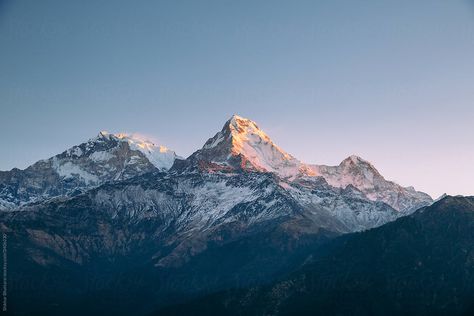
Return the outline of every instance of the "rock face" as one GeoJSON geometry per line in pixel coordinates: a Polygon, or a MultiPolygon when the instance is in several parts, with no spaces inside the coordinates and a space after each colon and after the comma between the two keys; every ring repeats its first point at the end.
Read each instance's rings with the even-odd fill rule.
{"type": "Polygon", "coordinates": [[[106,182],[126,179],[149,172],[159,170],[163,171],[169,169],[177,157],[175,153],[162,146],[156,146],[151,142],[142,140],[131,135],[121,134],[114,135],[102,131],[98,136],[86,142],[71,148],[60,154],[46,160],[42,160],[23,170],[16,169],[0,172],[0,210],[10,209],[27,203],[42,201],[52,197],[74,195],[106,182]]]}
{"type": "Polygon", "coordinates": [[[285,278],[267,286],[254,287],[243,290],[227,291],[204,297],[190,303],[159,310],[155,315],[184,315],[190,312],[194,315],[313,315],[315,311],[327,315],[363,315],[374,314],[397,315],[401,313],[413,315],[472,315],[474,309],[474,197],[452,197],[448,196],[432,205],[394,222],[366,232],[347,235],[329,242],[304,265],[285,278]]]}

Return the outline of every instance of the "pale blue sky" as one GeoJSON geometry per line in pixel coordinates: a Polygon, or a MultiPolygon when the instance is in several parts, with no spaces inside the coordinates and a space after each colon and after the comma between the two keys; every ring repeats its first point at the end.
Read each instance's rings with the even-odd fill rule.
{"type": "Polygon", "coordinates": [[[267,132],[278,145],[305,162],[336,164],[350,154],[357,154],[371,161],[388,178],[405,185],[412,185],[435,196],[442,193],[474,195],[474,3],[466,0],[372,1],[178,1],[4,1],[0,0],[0,125],[1,141],[0,170],[26,166],[94,136],[101,130],[135,132],[149,135],[186,157],[216,133],[233,113],[253,119],[267,132]]]}

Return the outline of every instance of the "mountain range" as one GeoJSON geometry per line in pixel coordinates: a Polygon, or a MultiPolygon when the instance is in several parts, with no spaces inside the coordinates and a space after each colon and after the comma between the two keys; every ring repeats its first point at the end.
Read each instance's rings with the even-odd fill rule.
{"type": "MultiPolygon", "coordinates": [[[[148,315],[173,304],[178,304],[219,291],[240,288],[253,289],[260,286],[277,280],[300,268],[312,265],[318,257],[347,236],[359,236],[417,217],[419,212],[434,202],[429,195],[387,180],[368,162],[357,156],[349,156],[337,166],[312,165],[302,162],[279,147],[253,121],[234,115],[226,122],[221,130],[198,150],[184,160],[171,150],[133,135],[100,132],[98,136],[49,159],[42,160],[23,170],[0,171],[0,229],[8,235],[11,286],[10,311],[19,314],[77,315],[88,314],[127,314],[148,315]]],[[[232,294],[228,299],[240,298],[239,294],[232,294]]]]}
{"type": "Polygon", "coordinates": [[[415,191],[412,187],[405,188],[383,178],[373,165],[357,156],[351,156],[345,159],[337,166],[310,165],[301,162],[277,146],[253,121],[234,115],[224,126],[222,130],[206,142],[203,147],[186,159],[177,156],[175,152],[163,146],[158,146],[149,141],[125,134],[111,134],[107,132],[100,132],[98,136],[48,159],[39,161],[24,170],[15,169],[0,172],[0,210],[12,209],[29,203],[42,201],[59,196],[72,196],[107,182],[127,179],[155,171],[175,170],[180,172],[192,170],[211,172],[233,172],[240,171],[273,173],[286,182],[311,181],[324,179],[331,187],[353,192],[368,200],[384,202],[399,212],[408,212],[432,202],[431,197],[424,193],[415,191]]]}
{"type": "Polygon", "coordinates": [[[33,202],[44,201],[50,198],[60,196],[72,196],[109,181],[122,180],[157,170],[168,170],[178,156],[172,151],[163,146],[157,146],[152,143],[127,134],[119,134],[115,135],[104,131],[99,133],[97,137],[93,138],[86,142],[68,149],[62,153],[48,159],[39,161],[23,170],[15,168],[10,171],[0,171],[0,210],[12,209],[33,202]]]}

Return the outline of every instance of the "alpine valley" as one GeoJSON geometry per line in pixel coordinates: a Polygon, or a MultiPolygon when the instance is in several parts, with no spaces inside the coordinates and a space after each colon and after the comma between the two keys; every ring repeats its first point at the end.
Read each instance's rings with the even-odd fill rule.
{"type": "Polygon", "coordinates": [[[418,286],[422,277],[436,285],[416,293],[420,307],[412,310],[419,314],[462,314],[468,312],[474,298],[471,280],[474,274],[473,202],[470,198],[446,197],[435,203],[430,196],[411,187],[403,187],[384,178],[371,163],[357,156],[350,156],[336,166],[315,165],[302,162],[277,146],[253,121],[234,115],[226,122],[221,130],[185,160],[171,150],[133,135],[100,132],[98,136],[48,159],[39,161],[27,168],[0,172],[0,228],[8,238],[8,295],[9,313],[13,315],[140,315],[167,314],[192,315],[194,310],[211,315],[236,314],[265,315],[301,313],[339,315],[385,313],[368,297],[382,297],[393,304],[393,311],[403,311],[410,303],[399,275],[420,268],[423,274],[412,273],[409,281],[418,286]],[[319,279],[326,275],[332,286],[308,286],[305,278],[319,279]],[[382,283],[380,275],[386,270],[398,277],[397,285],[382,283]],[[334,302],[341,293],[346,294],[348,306],[343,308],[334,302]],[[456,234],[442,235],[450,230],[463,233],[452,240],[456,234]],[[366,299],[360,299],[362,291],[366,291],[366,299]]]}

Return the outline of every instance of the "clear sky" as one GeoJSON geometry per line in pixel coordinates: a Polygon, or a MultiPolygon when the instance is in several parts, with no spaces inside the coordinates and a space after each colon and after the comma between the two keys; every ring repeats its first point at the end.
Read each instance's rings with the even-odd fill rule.
{"type": "Polygon", "coordinates": [[[0,170],[26,166],[40,159],[49,157],[94,136],[101,130],[143,133],[186,157],[217,132],[233,113],[253,119],[267,132],[278,145],[301,160],[310,163],[337,164],[348,155],[357,154],[372,162],[385,177],[404,185],[411,185],[436,197],[442,193],[474,195],[474,2],[466,0],[320,1],[227,1],[223,0],[209,1],[63,1],[0,1],[0,170]]]}

